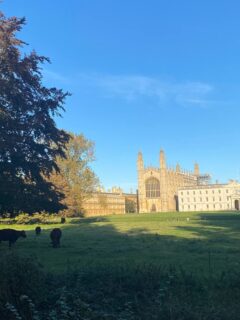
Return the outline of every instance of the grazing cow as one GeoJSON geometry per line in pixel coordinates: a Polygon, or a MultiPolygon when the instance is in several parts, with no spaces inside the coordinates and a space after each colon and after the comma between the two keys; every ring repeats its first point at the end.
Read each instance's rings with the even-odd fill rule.
{"type": "Polygon", "coordinates": [[[55,248],[59,247],[60,245],[60,239],[62,235],[61,229],[57,228],[55,228],[51,231],[50,236],[52,242],[52,246],[55,248]]]}
{"type": "Polygon", "coordinates": [[[41,228],[42,227],[38,226],[35,228],[35,232],[37,236],[41,234],[41,228]]]}
{"type": "Polygon", "coordinates": [[[12,229],[4,229],[0,230],[0,242],[3,241],[9,241],[9,247],[11,247],[17,240],[20,237],[26,238],[26,234],[25,231],[20,231],[12,229]]]}

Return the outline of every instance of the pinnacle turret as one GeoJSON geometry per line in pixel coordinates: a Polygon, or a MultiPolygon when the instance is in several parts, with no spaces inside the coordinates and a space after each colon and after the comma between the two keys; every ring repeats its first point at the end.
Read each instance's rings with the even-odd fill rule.
{"type": "Polygon", "coordinates": [[[140,152],[138,153],[137,164],[138,170],[142,170],[144,168],[144,164],[143,159],[142,152],[140,152]]]}
{"type": "Polygon", "coordinates": [[[199,166],[198,163],[195,163],[194,168],[194,174],[195,176],[199,176],[200,174],[199,166]]]}
{"type": "Polygon", "coordinates": [[[160,169],[166,169],[166,164],[164,151],[162,150],[160,150],[160,169]]]}

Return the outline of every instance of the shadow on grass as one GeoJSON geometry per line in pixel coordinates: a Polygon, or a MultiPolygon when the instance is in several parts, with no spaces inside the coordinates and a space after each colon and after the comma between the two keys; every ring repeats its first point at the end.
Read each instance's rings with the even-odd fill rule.
{"type": "MultiPolygon", "coordinates": [[[[91,267],[106,266],[110,267],[146,265],[171,266],[178,268],[183,268],[191,272],[202,273],[216,272],[228,269],[239,269],[240,263],[240,216],[233,214],[210,214],[200,213],[187,223],[183,216],[170,217],[167,223],[174,230],[173,234],[161,234],[161,227],[163,223],[159,216],[159,221],[153,224],[152,229],[141,223],[131,226],[126,218],[123,222],[127,225],[125,230],[118,229],[118,224],[114,224],[111,217],[95,217],[83,219],[73,219],[69,224],[59,225],[63,232],[60,248],[56,249],[51,248],[49,235],[50,231],[48,227],[44,229],[40,236],[36,237],[33,230],[27,230],[27,240],[19,239],[13,248],[17,253],[27,255],[35,255],[48,270],[59,272],[64,271],[68,268],[83,269],[91,267]],[[184,219],[186,225],[181,225],[184,219]]],[[[7,245],[0,245],[0,253],[7,249],[7,245]]]]}
{"type": "Polygon", "coordinates": [[[96,217],[82,218],[78,218],[70,219],[70,224],[89,224],[97,222],[105,222],[109,221],[105,216],[103,217],[98,217],[100,216],[96,217]]]}
{"type": "MultiPolygon", "coordinates": [[[[128,220],[123,218],[121,225],[125,222],[124,228],[113,222],[114,218],[102,217],[85,219],[61,226],[63,233],[61,247],[57,249],[49,248],[49,229],[44,229],[41,237],[36,237],[33,230],[27,232],[28,236],[27,240],[17,242],[13,249],[19,256],[35,254],[46,270],[55,271],[55,276],[47,277],[35,267],[30,268],[31,261],[27,260],[22,262],[13,255],[7,263],[2,258],[0,284],[5,284],[4,294],[8,293],[7,299],[3,297],[2,301],[9,301],[21,308],[21,301],[15,301],[17,292],[18,296],[29,294],[41,312],[42,306],[46,307],[48,311],[59,310],[60,303],[67,307],[75,319],[83,319],[87,313],[88,319],[112,319],[143,320],[170,319],[199,320],[208,319],[215,320],[238,319],[240,309],[239,304],[240,292],[239,288],[240,278],[239,272],[240,254],[238,247],[239,241],[240,216],[219,214],[215,215],[202,213],[187,221],[185,216],[173,216],[166,220],[162,219],[157,220],[149,227],[141,221],[131,225],[128,220]],[[161,228],[164,223],[175,231],[173,235],[161,233],[161,228]],[[14,287],[9,290],[9,282],[14,287]],[[78,318],[79,312],[85,313],[78,318]],[[6,278],[12,280],[6,282],[6,278]]],[[[6,246],[0,244],[0,256],[6,250],[6,246]]],[[[57,318],[62,319],[61,315],[57,318]]]]}
{"type": "MultiPolygon", "coordinates": [[[[84,261],[91,264],[106,264],[114,266],[129,264],[127,265],[149,264],[182,267],[194,272],[205,272],[220,271],[231,268],[238,269],[240,265],[240,248],[239,244],[240,236],[240,217],[234,213],[212,215],[203,213],[197,215],[190,225],[180,226],[178,221],[181,217],[169,219],[171,226],[176,229],[176,235],[170,235],[162,234],[156,227],[155,232],[145,227],[135,227],[122,231],[118,230],[109,217],[90,218],[79,224],[79,227],[68,225],[65,229],[65,237],[64,244],[69,250],[81,255],[79,266],[83,265],[84,261]],[[193,237],[187,238],[190,233],[193,237]],[[178,231],[185,231],[184,235],[180,232],[178,231]],[[108,223],[102,225],[102,222],[108,223]]],[[[72,259],[74,265],[79,265],[72,259]]],[[[159,223],[161,227],[161,221],[159,223]]]]}
{"type": "Polygon", "coordinates": [[[210,248],[214,249],[218,248],[220,250],[234,250],[238,253],[240,248],[239,244],[240,238],[240,215],[233,213],[222,213],[218,214],[208,213],[199,213],[198,216],[199,219],[193,222],[194,225],[186,226],[176,226],[177,229],[192,233],[203,242],[210,248]]]}

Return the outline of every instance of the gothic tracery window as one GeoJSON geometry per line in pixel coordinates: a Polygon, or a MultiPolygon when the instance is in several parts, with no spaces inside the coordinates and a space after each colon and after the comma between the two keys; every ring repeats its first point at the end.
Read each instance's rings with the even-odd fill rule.
{"type": "Polygon", "coordinates": [[[146,182],[146,197],[151,198],[161,197],[160,196],[160,184],[158,179],[154,178],[149,178],[146,182]]]}

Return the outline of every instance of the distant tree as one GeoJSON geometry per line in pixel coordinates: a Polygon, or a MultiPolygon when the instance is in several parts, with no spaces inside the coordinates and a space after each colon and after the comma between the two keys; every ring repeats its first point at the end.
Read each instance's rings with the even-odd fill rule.
{"type": "Polygon", "coordinates": [[[125,209],[126,213],[132,213],[136,212],[136,204],[133,200],[126,198],[125,201],[125,209]]]}
{"type": "Polygon", "coordinates": [[[68,94],[57,88],[48,88],[43,86],[40,65],[45,62],[50,62],[47,58],[37,55],[34,51],[29,54],[22,55],[21,49],[26,44],[15,36],[25,23],[25,19],[19,19],[15,17],[7,18],[0,11],[0,214],[8,212],[14,215],[21,211],[31,213],[36,211],[45,210],[56,212],[64,207],[60,202],[64,195],[56,189],[53,184],[45,179],[53,170],[60,171],[56,162],[56,157],[64,157],[64,147],[69,138],[67,133],[57,128],[53,118],[60,115],[64,105],[65,99],[68,94]]]}
{"type": "Polygon", "coordinates": [[[98,193],[98,201],[100,205],[101,208],[105,210],[106,208],[107,210],[108,205],[107,201],[107,197],[106,194],[102,193],[98,193]]]}
{"type": "Polygon", "coordinates": [[[60,172],[53,173],[50,177],[50,181],[60,190],[64,193],[65,197],[62,201],[62,204],[68,208],[68,215],[79,215],[82,213],[84,200],[88,199],[92,193],[96,191],[99,185],[99,181],[95,174],[89,165],[94,159],[94,143],[86,138],[81,134],[77,135],[70,133],[70,139],[66,146],[66,158],[57,157],[57,162],[60,172]]]}

